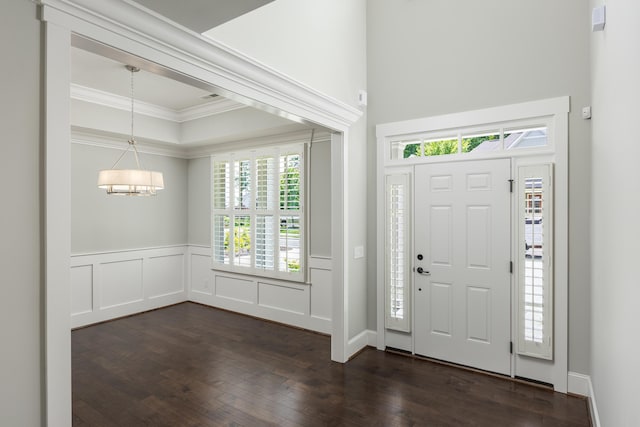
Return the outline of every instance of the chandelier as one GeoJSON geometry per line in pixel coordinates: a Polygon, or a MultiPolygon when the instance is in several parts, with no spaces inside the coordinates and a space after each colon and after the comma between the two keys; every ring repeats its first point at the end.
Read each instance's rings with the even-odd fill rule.
{"type": "Polygon", "coordinates": [[[134,136],[134,74],[141,69],[127,64],[125,68],[131,72],[131,133],[127,148],[120,156],[110,169],[99,171],[98,180],[98,188],[106,190],[107,194],[114,195],[139,196],[149,196],[156,195],[157,191],[164,188],[163,176],[161,172],[146,170],[142,168],[134,136]],[[137,169],[115,169],[124,156],[132,150],[136,163],[137,169]]]}

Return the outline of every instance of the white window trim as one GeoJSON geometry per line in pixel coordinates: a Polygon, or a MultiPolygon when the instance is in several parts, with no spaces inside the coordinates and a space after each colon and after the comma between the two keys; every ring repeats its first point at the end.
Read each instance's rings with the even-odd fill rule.
{"type": "MultiPolygon", "coordinates": [[[[307,241],[306,230],[306,203],[307,199],[306,184],[306,142],[266,147],[256,149],[214,154],[210,156],[210,165],[217,161],[228,161],[233,169],[233,161],[249,159],[252,165],[251,170],[252,195],[249,209],[235,210],[235,196],[233,192],[233,184],[230,185],[229,205],[228,209],[216,209],[214,204],[213,183],[213,176],[214,170],[212,165],[210,178],[211,186],[210,198],[211,204],[211,213],[210,217],[211,229],[211,237],[212,269],[240,274],[263,277],[296,282],[306,282],[307,241]],[[300,154],[300,209],[291,212],[299,217],[300,243],[300,253],[299,257],[300,267],[298,272],[287,272],[276,270],[271,271],[255,267],[253,258],[255,254],[255,219],[257,215],[266,213],[255,208],[255,159],[264,155],[272,155],[275,159],[275,166],[279,176],[279,170],[280,154],[286,152],[294,152],[300,154]],[[250,216],[252,220],[251,225],[252,263],[251,267],[220,263],[215,261],[215,228],[214,219],[215,215],[229,215],[231,221],[234,216],[250,216]]],[[[274,215],[274,234],[278,233],[279,239],[280,217],[289,215],[287,211],[279,209],[279,177],[274,184],[278,191],[274,190],[275,204],[274,210],[266,211],[274,215]]],[[[274,262],[277,267],[279,261],[279,248],[275,247],[274,262]]],[[[233,171],[230,175],[231,180],[233,176],[233,171]]]]}
{"type": "MultiPolygon", "coordinates": [[[[517,256],[516,260],[517,284],[517,318],[516,322],[517,334],[517,354],[549,360],[553,360],[553,247],[553,168],[553,164],[532,164],[518,166],[516,203],[517,209],[517,228],[516,239],[517,256]],[[543,296],[543,342],[537,342],[526,340],[524,331],[525,299],[525,248],[524,221],[527,214],[524,207],[525,180],[534,177],[542,177],[542,197],[541,216],[544,221],[542,245],[543,254],[540,260],[542,264],[543,296]]],[[[530,216],[535,217],[534,212],[530,216]]]]}
{"type": "Polygon", "coordinates": [[[391,253],[393,246],[391,241],[389,216],[385,215],[386,224],[385,229],[385,302],[385,324],[387,329],[405,332],[411,332],[412,303],[412,290],[411,259],[409,255],[412,247],[410,230],[412,222],[411,203],[412,196],[411,187],[411,175],[407,173],[399,173],[391,175],[386,175],[385,180],[385,206],[388,210],[391,204],[390,195],[390,189],[392,185],[402,186],[404,195],[402,205],[403,214],[402,221],[402,235],[401,242],[402,248],[398,248],[403,257],[400,263],[391,261],[391,253]],[[397,270],[401,266],[402,282],[401,287],[403,294],[403,318],[396,318],[391,312],[392,291],[393,267],[397,270]]]}

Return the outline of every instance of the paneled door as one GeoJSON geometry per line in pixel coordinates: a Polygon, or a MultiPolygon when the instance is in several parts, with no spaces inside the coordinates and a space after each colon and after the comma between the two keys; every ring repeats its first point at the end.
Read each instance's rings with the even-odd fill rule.
{"type": "Polygon", "coordinates": [[[421,355],[502,374],[510,374],[510,333],[511,329],[510,308],[511,293],[510,252],[510,159],[497,159],[420,165],[415,167],[414,242],[415,353],[421,355]]]}

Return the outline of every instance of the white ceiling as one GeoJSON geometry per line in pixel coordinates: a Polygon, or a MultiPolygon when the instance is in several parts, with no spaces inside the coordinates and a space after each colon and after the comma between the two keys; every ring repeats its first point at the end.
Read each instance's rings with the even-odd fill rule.
{"type": "MultiPolygon", "coordinates": [[[[71,83],[125,97],[130,97],[131,83],[130,77],[131,73],[126,69],[124,64],[102,56],[72,46],[71,51],[71,83]]],[[[190,107],[207,103],[213,101],[208,96],[210,92],[155,74],[142,70],[134,74],[134,93],[135,99],[177,111],[190,107]]]]}

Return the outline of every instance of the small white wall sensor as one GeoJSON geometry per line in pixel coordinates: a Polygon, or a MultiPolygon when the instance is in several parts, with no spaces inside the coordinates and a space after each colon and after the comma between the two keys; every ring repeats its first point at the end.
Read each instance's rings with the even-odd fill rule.
{"type": "Polygon", "coordinates": [[[358,93],[358,105],[362,107],[367,106],[367,92],[364,90],[360,90],[358,93]]]}
{"type": "Polygon", "coordinates": [[[606,6],[603,5],[593,8],[592,13],[592,31],[594,32],[599,31],[603,31],[605,26],[606,20],[606,6]]]}
{"type": "Polygon", "coordinates": [[[589,106],[582,108],[582,118],[586,120],[587,119],[591,119],[591,107],[589,106]]]}

